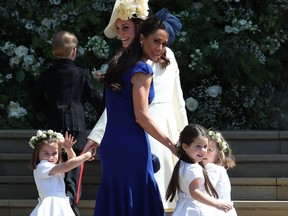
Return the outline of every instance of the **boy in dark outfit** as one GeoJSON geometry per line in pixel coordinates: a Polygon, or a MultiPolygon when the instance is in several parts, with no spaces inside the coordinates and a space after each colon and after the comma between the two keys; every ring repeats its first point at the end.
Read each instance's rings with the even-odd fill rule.
{"type": "MultiPolygon", "coordinates": [[[[79,155],[83,149],[86,143],[86,138],[85,117],[84,108],[82,102],[84,96],[96,110],[97,114],[101,114],[104,109],[104,105],[101,97],[93,86],[91,80],[91,75],[89,70],[76,64],[75,61],[77,54],[77,47],[78,41],[74,34],[64,31],[60,31],[53,36],[52,43],[52,50],[53,54],[57,59],[53,65],[42,73],[40,79],[30,92],[29,98],[32,103],[37,103],[44,98],[45,93],[48,100],[48,125],[49,129],[63,133],[67,131],[74,136],[77,141],[73,148],[76,154],[79,155]]],[[[67,195],[70,199],[72,208],[76,216],[79,215],[78,203],[81,195],[81,181],[83,169],[83,165],[82,165],[65,174],[65,179],[67,195]]]]}

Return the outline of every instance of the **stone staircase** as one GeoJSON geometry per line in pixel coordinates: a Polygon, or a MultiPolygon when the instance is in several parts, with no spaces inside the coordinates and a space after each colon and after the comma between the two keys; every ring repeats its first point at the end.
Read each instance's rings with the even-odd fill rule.
{"type": "Polygon", "coordinates": [[[231,195],[239,216],[287,216],[288,214],[288,131],[222,131],[223,136],[227,139],[233,151],[233,154],[236,159],[236,168],[227,171],[230,177],[232,188],[232,193],[231,195]]]}
{"type": "MultiPolygon", "coordinates": [[[[223,135],[228,141],[233,151],[237,165],[234,169],[228,171],[232,186],[232,198],[239,216],[288,216],[288,131],[222,131],[223,135]]],[[[32,151],[28,144],[30,137],[36,133],[36,130],[0,130],[0,216],[28,216],[37,203],[37,192],[31,171],[28,166],[32,151]]],[[[83,179],[83,187],[82,198],[79,204],[81,212],[81,216],[92,216],[94,207],[96,194],[100,179],[101,171],[99,158],[96,157],[96,160],[85,163],[83,179]]],[[[167,212],[167,216],[172,214],[167,212]]]]}

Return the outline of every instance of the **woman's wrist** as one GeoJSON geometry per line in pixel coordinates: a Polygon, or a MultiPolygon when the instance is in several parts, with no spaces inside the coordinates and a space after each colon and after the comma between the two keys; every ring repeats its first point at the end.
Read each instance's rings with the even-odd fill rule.
{"type": "Polygon", "coordinates": [[[86,146],[90,146],[90,147],[94,145],[97,146],[98,146],[98,142],[97,144],[94,140],[91,139],[88,139],[87,144],[86,142],[86,146]]]}

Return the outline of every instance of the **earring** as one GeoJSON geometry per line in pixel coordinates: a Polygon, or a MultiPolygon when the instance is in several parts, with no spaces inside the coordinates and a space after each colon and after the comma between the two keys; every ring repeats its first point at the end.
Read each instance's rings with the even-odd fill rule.
{"type": "Polygon", "coordinates": [[[140,43],[141,47],[143,47],[143,42],[141,40],[140,43]]]}

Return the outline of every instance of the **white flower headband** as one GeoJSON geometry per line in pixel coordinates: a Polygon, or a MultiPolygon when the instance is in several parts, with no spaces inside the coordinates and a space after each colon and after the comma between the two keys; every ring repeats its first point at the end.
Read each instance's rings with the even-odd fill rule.
{"type": "Polygon", "coordinates": [[[60,142],[64,142],[64,136],[60,133],[56,132],[52,130],[45,131],[39,130],[38,130],[36,134],[36,136],[32,136],[29,142],[30,147],[33,149],[35,149],[36,146],[40,140],[47,139],[51,139],[60,142]]]}
{"type": "Polygon", "coordinates": [[[222,136],[221,133],[217,132],[216,132],[209,130],[208,134],[210,138],[211,139],[218,143],[220,146],[222,151],[225,152],[226,149],[228,149],[228,145],[227,143],[222,136]]]}

